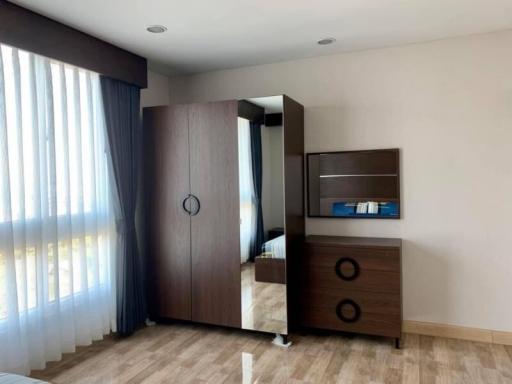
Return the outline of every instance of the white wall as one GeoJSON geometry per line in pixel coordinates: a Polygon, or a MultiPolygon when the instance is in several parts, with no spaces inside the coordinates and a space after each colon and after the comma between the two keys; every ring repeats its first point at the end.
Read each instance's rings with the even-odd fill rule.
{"type": "Polygon", "coordinates": [[[307,233],[314,234],[402,237],[404,241],[404,318],[408,319],[512,331],[512,31],[421,44],[216,72],[170,80],[177,86],[170,99],[183,102],[264,96],[285,93],[305,105],[306,152],[399,147],[401,151],[403,219],[395,221],[340,219],[307,219],[307,233]]]}

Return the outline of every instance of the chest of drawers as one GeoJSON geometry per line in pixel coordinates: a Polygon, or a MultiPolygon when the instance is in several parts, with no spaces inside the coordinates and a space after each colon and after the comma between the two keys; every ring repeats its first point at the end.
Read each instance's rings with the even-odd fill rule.
{"type": "Polygon", "coordinates": [[[305,244],[305,250],[301,264],[301,281],[302,279],[300,318],[302,326],[384,336],[394,338],[397,349],[400,345],[402,317],[401,260],[401,239],[324,236],[307,236],[305,244]]]}

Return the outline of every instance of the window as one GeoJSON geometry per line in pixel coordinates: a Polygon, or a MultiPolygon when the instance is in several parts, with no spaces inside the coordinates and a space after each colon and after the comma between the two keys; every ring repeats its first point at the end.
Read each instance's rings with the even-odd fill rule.
{"type": "MultiPolygon", "coordinates": [[[[74,348],[75,343],[86,343],[98,338],[110,330],[115,318],[114,305],[113,261],[115,237],[106,148],[106,136],[99,76],[94,73],[0,44],[0,338],[25,357],[23,371],[30,369],[28,361],[38,361],[31,354],[47,360],[47,356],[74,348]],[[42,338],[59,335],[61,331],[53,333],[45,326],[63,330],[59,341],[40,340],[33,335],[44,329],[42,338]],[[56,323],[49,325],[41,319],[53,319],[56,323]],[[47,343],[56,347],[49,349],[47,343]],[[59,321],[68,321],[67,326],[59,321]]],[[[0,370],[9,368],[0,356],[0,370]]]]}

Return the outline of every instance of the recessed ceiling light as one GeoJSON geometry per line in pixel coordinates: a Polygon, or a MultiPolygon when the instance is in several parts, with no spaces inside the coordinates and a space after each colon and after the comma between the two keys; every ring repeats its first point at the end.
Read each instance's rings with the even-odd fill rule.
{"type": "Polygon", "coordinates": [[[165,26],[159,25],[151,25],[146,28],[147,31],[153,33],[162,33],[168,30],[167,29],[165,26]]]}
{"type": "Polygon", "coordinates": [[[333,43],[337,40],[336,39],[331,37],[329,38],[325,38],[318,41],[317,44],[322,45],[328,45],[333,43]]]}

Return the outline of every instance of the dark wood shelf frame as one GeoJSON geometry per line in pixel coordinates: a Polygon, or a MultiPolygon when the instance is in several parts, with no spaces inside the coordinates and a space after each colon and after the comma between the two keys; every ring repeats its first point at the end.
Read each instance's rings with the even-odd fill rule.
{"type": "Polygon", "coordinates": [[[345,151],[308,153],[306,156],[307,188],[308,197],[307,201],[308,217],[313,218],[369,219],[400,219],[401,215],[400,184],[400,169],[399,148],[388,149],[345,151]],[[382,202],[393,202],[398,204],[398,214],[394,216],[369,215],[338,216],[322,214],[321,205],[321,200],[330,200],[338,202],[365,202],[369,201],[382,202]],[[334,179],[338,181],[328,184],[322,192],[321,185],[322,179],[334,179]],[[312,175],[311,169],[313,161],[318,161],[318,175],[312,175]],[[317,188],[316,193],[311,189],[317,188]],[[323,192],[328,196],[322,196],[323,192]]]}

